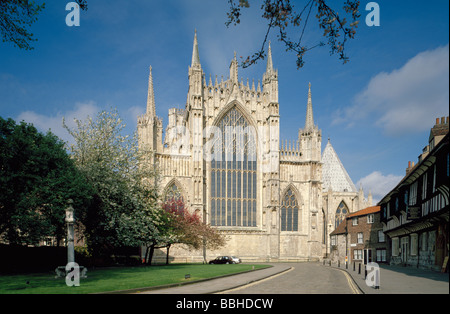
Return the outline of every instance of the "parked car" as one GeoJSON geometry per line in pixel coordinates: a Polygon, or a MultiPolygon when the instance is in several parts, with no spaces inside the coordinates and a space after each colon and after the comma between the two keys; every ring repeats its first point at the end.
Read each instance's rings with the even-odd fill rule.
{"type": "Polygon", "coordinates": [[[237,265],[237,263],[241,263],[242,262],[241,259],[235,256],[231,256],[231,258],[237,265]]]}
{"type": "Polygon", "coordinates": [[[220,256],[216,258],[215,259],[210,261],[209,264],[234,264],[239,263],[241,262],[239,258],[234,257],[230,256],[220,256]]]}

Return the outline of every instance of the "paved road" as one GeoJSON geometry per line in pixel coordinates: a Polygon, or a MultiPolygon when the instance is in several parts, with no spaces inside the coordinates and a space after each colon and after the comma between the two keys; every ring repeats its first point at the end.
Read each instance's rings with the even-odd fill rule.
{"type": "Polygon", "coordinates": [[[323,266],[319,263],[286,263],[283,264],[292,268],[288,271],[280,274],[273,277],[238,288],[223,292],[223,294],[355,294],[360,292],[348,274],[336,268],[328,268],[323,266]]]}
{"type": "Polygon", "coordinates": [[[274,263],[273,267],[237,275],[176,287],[145,291],[141,291],[138,293],[151,294],[211,294],[215,293],[228,294],[325,294],[329,293],[336,294],[348,294],[359,293],[360,291],[354,283],[349,274],[339,269],[323,266],[319,263],[274,263]]]}

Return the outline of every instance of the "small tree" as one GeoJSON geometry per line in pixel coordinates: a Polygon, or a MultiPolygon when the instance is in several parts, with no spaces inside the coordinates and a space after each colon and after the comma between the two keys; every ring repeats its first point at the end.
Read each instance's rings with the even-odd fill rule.
{"type": "Polygon", "coordinates": [[[169,250],[172,245],[177,243],[187,245],[187,246],[197,250],[203,247],[210,249],[216,249],[225,245],[226,240],[223,234],[202,221],[202,219],[197,212],[192,213],[188,210],[186,208],[182,199],[179,198],[175,199],[169,199],[164,202],[162,206],[163,210],[169,215],[169,226],[168,230],[171,236],[165,244],[167,249],[166,264],[169,264],[169,250]]]}
{"type": "Polygon", "coordinates": [[[123,246],[139,246],[150,238],[159,234],[158,226],[160,222],[156,189],[153,178],[156,174],[152,165],[146,162],[146,156],[139,151],[138,146],[137,134],[130,136],[122,134],[125,125],[118,115],[117,110],[101,111],[94,120],[89,117],[86,121],[75,120],[77,127],[71,130],[64,122],[65,127],[75,139],[75,144],[70,147],[71,155],[77,167],[83,174],[94,190],[94,205],[79,213],[80,220],[84,227],[87,241],[90,249],[99,253],[105,248],[111,248],[123,246]]]}

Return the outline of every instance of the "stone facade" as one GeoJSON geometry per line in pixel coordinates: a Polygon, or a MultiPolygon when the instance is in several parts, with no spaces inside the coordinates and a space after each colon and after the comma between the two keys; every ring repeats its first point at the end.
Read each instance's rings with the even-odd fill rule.
{"type": "Polygon", "coordinates": [[[329,252],[328,235],[332,230],[328,228],[328,224],[334,225],[337,206],[345,199],[350,213],[359,209],[362,194],[353,189],[349,191],[333,190],[335,186],[328,186],[324,193],[322,170],[324,166],[321,154],[322,135],[313,118],[311,83],[308,95],[305,127],[299,130],[298,139],[295,143],[280,141],[280,121],[278,95],[278,72],[273,65],[270,44],[268,54],[266,70],[261,81],[250,83],[239,78],[236,54],[231,61],[228,80],[207,79],[200,62],[198,41],[195,33],[191,65],[188,72],[189,87],[185,109],[169,109],[169,118],[164,137],[162,119],[156,116],[152,69],[150,68],[147,113],[138,118],[138,130],[140,141],[140,148],[148,153],[149,161],[156,165],[161,175],[160,185],[162,196],[177,194],[191,211],[197,211],[205,221],[225,233],[228,239],[226,247],[214,252],[206,251],[192,252],[180,247],[170,249],[174,259],[184,261],[200,261],[220,255],[236,255],[245,261],[318,260],[329,252]]]}

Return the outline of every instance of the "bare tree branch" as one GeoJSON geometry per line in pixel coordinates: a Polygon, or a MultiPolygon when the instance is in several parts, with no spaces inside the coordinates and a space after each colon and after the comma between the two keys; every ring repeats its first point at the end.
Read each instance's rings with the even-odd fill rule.
{"type": "MultiPolygon", "coordinates": [[[[306,28],[309,22],[313,7],[317,8],[316,18],[320,28],[324,30],[323,37],[327,38],[330,49],[330,54],[338,53],[340,59],[345,63],[349,60],[345,53],[345,45],[349,39],[354,39],[360,16],[359,11],[360,0],[346,0],[343,5],[344,16],[340,17],[338,12],[334,9],[327,5],[326,0],[305,0],[306,3],[301,11],[297,11],[292,4],[290,0],[264,0],[260,8],[263,12],[262,17],[268,21],[267,31],[263,41],[261,49],[252,55],[247,57],[240,65],[244,68],[256,63],[260,59],[264,59],[266,55],[265,50],[266,43],[271,30],[278,29],[277,39],[285,44],[286,50],[296,53],[297,59],[296,63],[298,68],[304,67],[304,55],[309,51],[317,47],[326,45],[321,41],[312,45],[303,45],[303,40],[306,28]],[[297,27],[301,29],[299,34],[296,40],[291,40],[287,30],[289,26],[289,33],[294,32],[293,28],[297,27]],[[351,19],[352,23],[346,26],[347,18],[351,19]]],[[[232,24],[236,25],[240,23],[241,13],[241,8],[248,8],[250,5],[249,0],[239,0],[238,4],[233,0],[228,0],[231,9],[227,12],[228,19],[226,23],[227,28],[232,24]]]]}
{"type": "MultiPolygon", "coordinates": [[[[31,28],[32,24],[36,22],[40,13],[45,7],[45,3],[40,4],[36,4],[36,1],[22,0],[0,0],[0,32],[3,42],[10,42],[20,49],[33,50],[32,42],[38,41],[29,30],[31,28]]],[[[76,1],[82,10],[87,10],[87,0],[76,0],[76,1]]]]}

